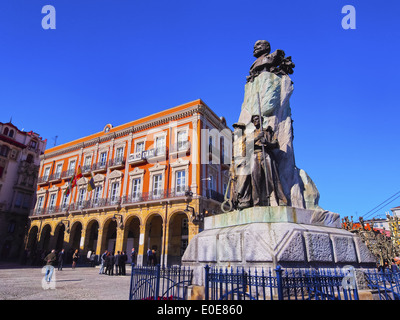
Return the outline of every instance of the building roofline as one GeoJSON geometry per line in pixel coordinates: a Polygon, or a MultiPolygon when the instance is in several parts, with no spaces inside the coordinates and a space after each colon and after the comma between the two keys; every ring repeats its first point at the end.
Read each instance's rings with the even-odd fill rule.
{"type": "Polygon", "coordinates": [[[102,131],[71,141],[55,147],[50,148],[45,151],[44,158],[50,158],[61,153],[70,152],[77,149],[112,139],[132,132],[144,130],[150,127],[155,126],[172,120],[171,119],[167,121],[165,116],[170,115],[170,118],[175,118],[174,113],[180,112],[185,110],[198,112],[202,110],[194,110],[193,108],[197,106],[202,106],[206,108],[207,114],[213,117],[221,123],[221,119],[200,99],[197,99],[168,109],[166,109],[152,114],[126,123],[112,128],[107,132],[102,131]]]}

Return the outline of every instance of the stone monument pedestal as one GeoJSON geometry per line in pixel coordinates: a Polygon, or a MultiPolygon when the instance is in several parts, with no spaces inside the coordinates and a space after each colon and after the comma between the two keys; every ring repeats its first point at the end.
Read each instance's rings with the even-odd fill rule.
{"type": "Polygon", "coordinates": [[[204,269],[206,265],[222,267],[269,268],[274,268],[278,265],[284,267],[342,267],[346,265],[351,265],[355,267],[370,266],[375,266],[375,259],[362,241],[351,233],[340,228],[340,214],[319,210],[304,209],[285,206],[277,206],[275,207],[253,207],[208,217],[204,221],[204,230],[192,239],[182,258],[182,264],[191,267],[194,271],[193,284],[204,285],[204,269]]]}

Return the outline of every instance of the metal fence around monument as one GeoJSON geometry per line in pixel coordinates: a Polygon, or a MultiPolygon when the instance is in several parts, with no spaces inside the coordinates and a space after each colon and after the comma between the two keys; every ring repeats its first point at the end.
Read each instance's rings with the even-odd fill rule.
{"type": "Polygon", "coordinates": [[[388,270],[377,271],[376,269],[368,269],[364,271],[364,277],[368,287],[371,291],[375,299],[384,300],[400,300],[400,273],[398,270],[394,271],[388,270]]]}
{"type": "Polygon", "coordinates": [[[205,266],[205,299],[208,300],[358,300],[358,292],[355,285],[353,289],[351,286],[342,287],[343,279],[346,275],[342,270],[334,269],[291,269],[283,270],[279,265],[275,270],[262,268],[253,270],[241,268],[231,268],[221,269],[205,266]]]}
{"type": "Polygon", "coordinates": [[[188,287],[192,282],[193,273],[190,268],[178,266],[164,266],[159,265],[155,266],[132,266],[129,300],[187,300],[188,287]]]}

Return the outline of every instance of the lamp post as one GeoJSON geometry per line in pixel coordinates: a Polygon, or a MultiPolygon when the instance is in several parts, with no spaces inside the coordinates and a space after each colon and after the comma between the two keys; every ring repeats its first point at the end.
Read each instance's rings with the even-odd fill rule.
{"type": "Polygon", "coordinates": [[[65,226],[65,231],[68,233],[70,233],[70,221],[65,219],[64,219],[62,220],[61,220],[59,224],[60,226],[63,225],[65,226]]]}
{"type": "Polygon", "coordinates": [[[197,213],[195,212],[195,208],[188,205],[187,205],[185,210],[183,211],[187,212],[191,212],[191,219],[194,224],[198,224],[202,222],[204,222],[204,218],[207,213],[207,212],[204,208],[202,212],[197,213]]]}
{"type": "Polygon", "coordinates": [[[120,214],[114,214],[112,220],[117,222],[117,227],[121,228],[122,230],[123,226],[123,216],[120,214]]]}

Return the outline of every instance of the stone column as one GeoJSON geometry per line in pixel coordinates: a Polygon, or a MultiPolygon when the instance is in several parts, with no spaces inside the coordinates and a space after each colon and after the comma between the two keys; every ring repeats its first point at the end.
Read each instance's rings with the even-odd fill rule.
{"type": "Polygon", "coordinates": [[[102,245],[103,243],[103,229],[99,228],[98,233],[97,245],[96,249],[96,253],[97,255],[101,255],[105,250],[104,246],[102,245]]]}
{"type": "Polygon", "coordinates": [[[144,245],[145,231],[145,225],[140,225],[139,245],[138,249],[137,260],[137,265],[143,265],[143,258],[145,251],[144,245]]]}
{"type": "Polygon", "coordinates": [[[115,252],[120,251],[120,253],[123,249],[124,239],[124,228],[117,227],[116,237],[115,252]]]}

